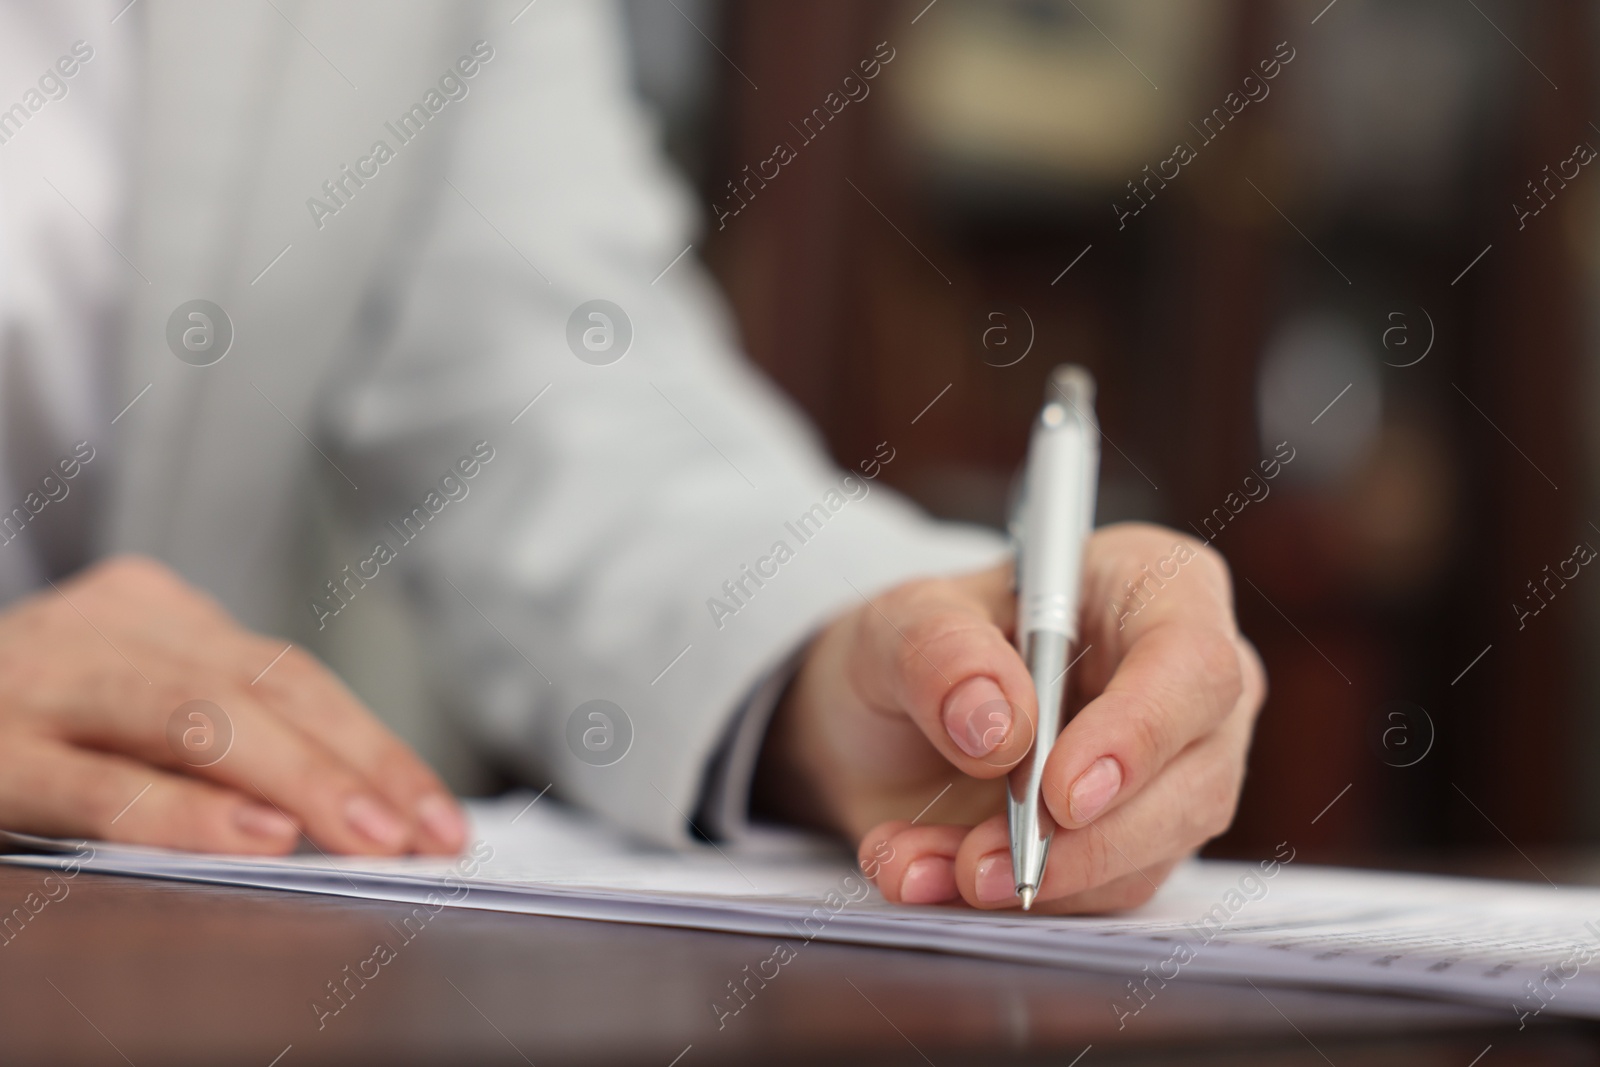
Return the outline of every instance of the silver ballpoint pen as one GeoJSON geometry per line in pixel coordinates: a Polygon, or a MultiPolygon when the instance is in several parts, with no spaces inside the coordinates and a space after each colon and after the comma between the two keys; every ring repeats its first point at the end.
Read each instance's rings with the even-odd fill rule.
{"type": "Polygon", "coordinates": [[[1056,824],[1040,800],[1044,767],[1062,726],[1069,650],[1077,637],[1077,622],[1084,547],[1093,527],[1099,456],[1097,426],[1093,418],[1094,383],[1090,373],[1077,365],[1061,365],[1051,373],[1044,403],[1031,433],[1016,532],[1018,605],[1016,640],[1032,678],[1038,700],[1038,726],[1030,751],[1009,775],[1008,808],[1014,879],[1023,910],[1030,909],[1039,888],[1056,824]]]}

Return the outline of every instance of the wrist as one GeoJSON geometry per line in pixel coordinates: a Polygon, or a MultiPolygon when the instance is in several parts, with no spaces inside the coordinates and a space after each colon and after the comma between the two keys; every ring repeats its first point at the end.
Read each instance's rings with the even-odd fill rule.
{"type": "MultiPolygon", "coordinates": [[[[840,829],[828,803],[828,791],[818,780],[814,761],[806,759],[801,696],[807,668],[803,666],[785,690],[773,714],[761,747],[751,788],[751,813],[758,819],[807,827],[832,833],[840,829]]],[[[815,647],[807,652],[803,665],[809,662],[815,647]]]]}

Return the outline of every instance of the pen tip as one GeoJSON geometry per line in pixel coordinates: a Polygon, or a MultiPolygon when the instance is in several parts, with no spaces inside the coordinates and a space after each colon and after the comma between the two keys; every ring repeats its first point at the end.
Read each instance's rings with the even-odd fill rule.
{"type": "Polygon", "coordinates": [[[1021,886],[1018,891],[1021,901],[1022,909],[1026,911],[1030,910],[1036,894],[1035,888],[1031,886],[1021,886]]]}

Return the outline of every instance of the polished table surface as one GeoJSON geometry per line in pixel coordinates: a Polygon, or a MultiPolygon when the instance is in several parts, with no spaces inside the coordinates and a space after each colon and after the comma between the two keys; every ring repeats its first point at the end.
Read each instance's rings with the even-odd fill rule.
{"type": "MultiPolygon", "coordinates": [[[[83,874],[0,947],[0,1064],[246,1064],[287,1067],[315,1064],[636,1064],[660,1067],[732,1063],[1037,1064],[1336,1064],[1473,1065],[1600,1063],[1600,1027],[1547,1018],[1519,1032],[1510,1008],[1469,1008],[1417,1000],[1174,980],[1120,1031],[1110,1005],[1125,989],[1115,977],[919,952],[791,941],[797,955],[739,1012],[718,1024],[710,1005],[745,968],[773,955],[772,938],[448,909],[403,944],[387,926],[410,910],[398,904],[83,874]],[[368,958],[381,938],[399,950],[341,1011],[320,1020],[312,1005],[345,970],[368,958]]],[[[0,915],[40,889],[45,871],[0,865],[0,915]]]]}

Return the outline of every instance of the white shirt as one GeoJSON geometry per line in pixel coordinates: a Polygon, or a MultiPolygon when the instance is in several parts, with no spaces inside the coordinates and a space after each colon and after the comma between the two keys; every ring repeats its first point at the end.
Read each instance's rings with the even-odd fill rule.
{"type": "Polygon", "coordinates": [[[67,13],[0,0],[0,120],[32,90],[41,93],[0,146],[0,328],[6,330],[0,384],[0,523],[80,433],[101,452],[69,497],[0,549],[0,599],[107,552],[137,552],[163,561],[249,628],[326,649],[345,641],[369,664],[416,667],[481,742],[534,782],[658,842],[687,841],[686,812],[741,812],[743,784],[784,666],[828,620],[910,577],[962,573],[994,562],[1005,546],[990,534],[929,523],[885,487],[849,489],[795,411],[740,360],[709,280],[685,250],[695,238],[693,201],[665,169],[627,86],[616,5],[597,0],[418,5],[399,21],[385,0],[302,5],[292,26],[268,4],[153,5],[94,0],[67,13]],[[375,605],[371,589],[324,634],[308,607],[476,441],[494,442],[494,468],[380,579],[401,596],[417,641],[353,642],[375,605]],[[361,154],[469,48],[496,58],[344,211],[320,230],[304,205],[329,175],[361,154]],[[238,331],[233,354],[201,369],[169,351],[164,332],[174,309],[197,297],[218,302],[238,331]],[[634,332],[626,358],[599,367],[577,357],[566,332],[585,302],[599,297],[625,308],[634,332]],[[760,562],[798,515],[828,521],[728,622],[710,606],[742,566],[760,562]],[[631,717],[633,742],[614,765],[595,766],[568,733],[590,699],[613,701],[631,717]],[[38,80],[81,40],[91,53],[60,100],[47,100],[38,80]],[[304,550],[327,518],[353,538],[315,557],[304,550]],[[71,509],[96,504],[93,522],[71,509]]]}
{"type": "Polygon", "coordinates": [[[8,600],[82,564],[88,547],[82,515],[104,463],[87,465],[78,477],[40,484],[74,443],[90,437],[89,428],[108,419],[104,366],[111,356],[119,313],[129,284],[146,285],[120,252],[127,208],[125,133],[133,128],[140,18],[136,9],[117,14],[127,0],[103,0],[63,5],[0,0],[0,516],[24,505],[30,492],[55,495],[22,534],[0,543],[0,600],[8,600]]]}

